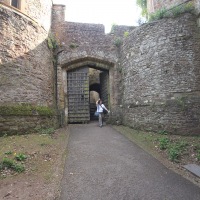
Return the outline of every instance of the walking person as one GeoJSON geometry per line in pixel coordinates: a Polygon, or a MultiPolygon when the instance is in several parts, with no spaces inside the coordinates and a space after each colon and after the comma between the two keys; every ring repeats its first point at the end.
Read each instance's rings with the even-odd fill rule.
{"type": "Polygon", "coordinates": [[[110,111],[106,108],[104,104],[103,104],[101,99],[100,98],[97,102],[96,100],[97,112],[99,114],[98,118],[99,116],[99,127],[102,127],[103,125],[103,119],[104,115],[103,110],[106,110],[109,114],[110,111]]]}

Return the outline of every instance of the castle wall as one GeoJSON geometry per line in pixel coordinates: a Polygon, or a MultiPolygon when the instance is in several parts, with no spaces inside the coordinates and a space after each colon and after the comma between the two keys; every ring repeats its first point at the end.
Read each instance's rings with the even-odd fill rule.
{"type": "Polygon", "coordinates": [[[66,22],[64,18],[64,12],[65,8],[61,5],[54,5],[53,7],[52,18],[53,16],[52,30],[54,33],[60,44],[58,51],[58,66],[57,70],[58,76],[58,93],[59,105],[60,109],[65,109],[65,113],[67,113],[67,92],[66,77],[67,71],[84,65],[93,68],[101,70],[109,70],[110,74],[109,78],[111,95],[110,96],[111,104],[114,108],[118,104],[120,96],[119,93],[119,89],[120,79],[118,70],[119,50],[118,41],[122,42],[123,34],[125,31],[130,29],[130,27],[116,27],[115,31],[111,34],[106,35],[104,30],[104,26],[100,24],[92,24],[82,23],[66,22]]]}
{"type": "MultiPolygon", "coordinates": [[[[51,30],[50,29],[51,23],[51,16],[52,4],[52,0],[20,0],[20,7],[19,9],[15,9],[22,13],[26,15],[36,22],[41,26],[47,31],[51,30]]],[[[12,1],[8,0],[0,0],[0,2],[5,4],[7,5],[11,8],[15,8],[10,5],[12,1]]]]}
{"type": "Polygon", "coordinates": [[[122,121],[123,124],[136,128],[155,131],[166,130],[173,133],[186,134],[199,134],[200,128],[200,94],[199,90],[200,80],[200,31],[196,23],[197,19],[194,15],[187,14],[171,19],[164,19],[137,27],[115,26],[111,34],[105,34],[103,25],[65,22],[64,16],[65,6],[59,5],[54,5],[52,15],[52,29],[59,46],[54,52],[54,58],[47,42],[48,36],[51,1],[32,1],[26,4],[26,14],[36,7],[40,9],[30,13],[30,17],[16,10],[1,4],[0,9],[0,39],[0,135],[7,133],[20,133],[35,129],[58,125],[57,116],[54,111],[56,101],[59,112],[67,114],[67,74],[69,70],[85,66],[99,70],[109,70],[109,83],[111,110],[111,121],[122,121]],[[53,65],[53,61],[57,63],[57,69],[53,65]]]}
{"type": "Polygon", "coordinates": [[[109,35],[105,35],[103,25],[91,24],[87,24],[68,22],[64,22],[62,29],[62,34],[60,38],[61,49],[63,50],[58,57],[58,76],[61,77],[59,82],[60,92],[59,97],[61,108],[66,108],[67,101],[64,99],[67,99],[67,89],[65,85],[62,84],[66,81],[62,79],[62,77],[66,77],[67,71],[75,68],[83,66],[87,66],[101,70],[101,69],[105,69],[110,71],[110,83],[111,99],[113,107],[116,106],[119,95],[117,87],[118,81],[117,77],[118,73],[116,69],[117,68],[118,54],[118,47],[114,44],[114,40],[113,36],[109,35]]]}
{"type": "MultiPolygon", "coordinates": [[[[54,107],[54,103],[53,90],[54,86],[53,75],[53,62],[52,54],[47,44],[48,31],[31,20],[22,14],[12,10],[4,6],[0,6],[0,17],[1,21],[0,26],[0,37],[2,38],[0,41],[0,116],[1,114],[0,123],[0,132],[9,131],[9,123],[12,127],[12,120],[7,120],[6,130],[1,122],[4,116],[15,115],[15,112],[7,113],[5,114],[2,109],[2,106],[10,108],[19,105],[25,105],[25,108],[20,107],[21,110],[19,118],[24,114],[25,110],[29,109],[27,105],[35,106],[35,108],[33,109],[33,115],[39,115],[34,109],[38,109],[39,106],[45,107],[50,109],[54,107]]],[[[23,125],[18,123],[16,130],[20,131],[23,125]]]]}
{"type": "Polygon", "coordinates": [[[199,29],[196,24],[196,17],[190,14],[185,14],[184,16],[173,19],[164,19],[157,22],[145,24],[135,29],[124,41],[122,48],[122,52],[121,61],[124,87],[123,90],[123,123],[128,126],[148,130],[166,130],[173,133],[186,134],[199,134],[200,128],[200,94],[199,90],[200,84],[200,50],[199,29]]]}
{"type": "Polygon", "coordinates": [[[51,18],[52,4],[52,0],[25,0],[25,12],[28,16],[32,18],[42,26],[46,29],[45,30],[49,31],[49,30],[51,26],[51,18]]]}
{"type": "Polygon", "coordinates": [[[104,26],[99,24],[73,23],[75,22],[65,22],[62,27],[62,34],[60,38],[60,42],[64,51],[62,53],[59,57],[59,61],[62,65],[71,60],[87,56],[88,57],[92,57],[106,61],[112,62],[115,63],[118,59],[116,51],[116,46],[114,45],[114,41],[113,37],[109,35],[105,35],[104,28],[104,26]]]}

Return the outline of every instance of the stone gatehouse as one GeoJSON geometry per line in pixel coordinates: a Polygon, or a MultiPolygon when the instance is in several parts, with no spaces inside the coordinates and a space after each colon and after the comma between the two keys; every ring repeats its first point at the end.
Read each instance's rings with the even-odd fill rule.
{"type": "Polygon", "coordinates": [[[198,24],[198,14],[185,13],[175,18],[168,18],[134,27],[122,26],[114,26],[110,34],[105,34],[104,25],[67,22],[65,18],[65,5],[53,5],[51,0],[44,1],[38,0],[29,0],[14,1],[0,0],[0,113],[0,135],[12,133],[19,133],[42,128],[57,127],[67,123],[84,123],[92,119],[95,100],[100,96],[111,111],[110,122],[115,123],[120,123],[136,128],[155,131],[162,130],[180,134],[199,134],[200,130],[200,30],[198,24]]]}

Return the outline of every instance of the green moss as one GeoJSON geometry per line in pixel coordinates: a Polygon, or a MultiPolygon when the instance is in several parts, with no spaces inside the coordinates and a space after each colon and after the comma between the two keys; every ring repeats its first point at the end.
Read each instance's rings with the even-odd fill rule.
{"type": "Polygon", "coordinates": [[[193,3],[194,2],[187,2],[189,3],[185,3],[177,6],[174,6],[169,9],[164,8],[160,9],[153,13],[149,15],[149,20],[148,20],[149,22],[157,20],[164,18],[175,17],[177,17],[184,13],[190,13],[195,14],[195,7],[193,3]]]}
{"type": "Polygon", "coordinates": [[[31,115],[38,115],[51,116],[55,114],[55,113],[51,108],[43,106],[35,106],[24,104],[20,105],[8,106],[0,106],[0,115],[31,115]]]}
{"type": "Polygon", "coordinates": [[[78,47],[80,46],[74,43],[72,43],[68,46],[73,49],[78,47]]]}
{"type": "Polygon", "coordinates": [[[124,37],[128,37],[129,36],[129,32],[127,31],[124,32],[124,37]]]}
{"type": "Polygon", "coordinates": [[[47,42],[49,49],[55,50],[59,45],[59,43],[54,35],[55,34],[49,34],[48,39],[47,37],[47,42]]]}
{"type": "Polygon", "coordinates": [[[120,39],[119,37],[115,39],[114,44],[115,45],[118,47],[119,47],[123,44],[122,43],[121,37],[120,39]]]}

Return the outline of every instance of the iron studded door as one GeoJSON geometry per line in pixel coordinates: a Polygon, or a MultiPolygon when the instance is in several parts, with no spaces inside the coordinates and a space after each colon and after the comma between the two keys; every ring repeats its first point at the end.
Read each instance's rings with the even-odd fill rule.
{"type": "Polygon", "coordinates": [[[88,76],[89,68],[87,67],[83,68],[81,68],[67,73],[68,96],[68,119],[69,123],[86,123],[90,120],[89,101],[89,74],[88,76]]]}

